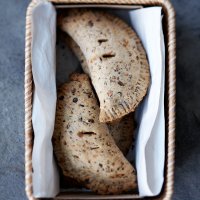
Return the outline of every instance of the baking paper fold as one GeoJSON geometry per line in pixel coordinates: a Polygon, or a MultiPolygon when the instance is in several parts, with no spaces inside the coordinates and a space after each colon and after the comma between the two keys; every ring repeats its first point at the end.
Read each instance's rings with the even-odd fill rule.
{"type": "Polygon", "coordinates": [[[165,139],[165,128],[164,105],[164,92],[165,70],[165,55],[164,40],[162,26],[161,7],[152,7],[150,8],[145,8],[130,12],[131,23],[141,40],[146,51],[150,67],[151,81],[146,97],[138,109],[137,114],[138,128],[136,142],[136,165],[138,185],[140,196],[154,196],[159,194],[162,188],[164,177],[165,139]]]}
{"type": "Polygon", "coordinates": [[[47,2],[43,1],[36,6],[33,10],[32,17],[32,69],[34,85],[33,102],[32,122],[33,126],[34,134],[34,141],[32,157],[33,173],[33,193],[34,197],[38,198],[45,197],[55,197],[59,191],[59,176],[56,164],[54,158],[53,153],[53,149],[51,139],[53,134],[55,117],[57,93],[56,92],[56,67],[55,62],[56,40],[56,13],[55,9],[52,4],[47,2]]]}

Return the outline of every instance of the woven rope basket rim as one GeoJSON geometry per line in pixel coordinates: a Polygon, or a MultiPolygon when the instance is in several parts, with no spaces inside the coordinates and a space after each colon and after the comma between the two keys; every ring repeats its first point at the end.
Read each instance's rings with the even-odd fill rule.
{"type": "MultiPolygon", "coordinates": [[[[174,171],[175,149],[175,107],[176,101],[175,97],[176,91],[176,77],[175,72],[176,50],[175,25],[175,13],[173,8],[171,4],[168,0],[48,0],[51,2],[61,4],[59,3],[66,4],[118,4],[131,5],[158,6],[162,6],[165,15],[166,21],[166,35],[167,43],[165,44],[167,49],[167,65],[168,67],[166,73],[168,77],[166,81],[167,89],[167,100],[168,104],[167,107],[168,123],[166,124],[168,133],[167,131],[166,159],[165,166],[166,170],[165,175],[165,182],[162,193],[157,197],[152,199],[167,200],[171,199],[173,191],[174,181],[174,171]]],[[[33,82],[32,77],[31,54],[31,17],[33,8],[37,5],[39,1],[33,0],[29,5],[26,16],[25,58],[25,77],[24,81],[25,97],[25,189],[27,197],[31,200],[37,199],[33,197],[32,182],[32,149],[33,141],[32,118],[32,98],[33,82]]],[[[134,195],[132,195],[133,200],[134,195]]]]}

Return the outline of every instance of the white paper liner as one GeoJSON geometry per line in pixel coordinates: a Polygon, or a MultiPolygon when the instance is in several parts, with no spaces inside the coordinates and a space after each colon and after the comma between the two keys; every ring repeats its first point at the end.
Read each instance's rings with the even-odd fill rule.
{"type": "Polygon", "coordinates": [[[52,4],[47,2],[43,2],[36,7],[33,11],[32,18],[32,70],[35,89],[34,88],[33,103],[33,108],[32,119],[34,134],[34,141],[32,158],[33,170],[33,195],[38,198],[41,197],[54,197],[59,191],[59,177],[58,172],[55,161],[53,155],[53,150],[51,140],[53,134],[54,128],[55,114],[57,94],[56,91],[56,82],[55,78],[56,74],[55,56],[56,44],[56,12],[52,4]]]}
{"type": "Polygon", "coordinates": [[[150,8],[146,8],[130,12],[131,22],[135,30],[139,36],[147,53],[150,66],[151,78],[151,83],[149,88],[148,93],[139,109],[138,114],[138,122],[139,126],[136,141],[136,162],[137,176],[139,191],[140,196],[153,196],[159,194],[162,188],[163,183],[164,179],[164,169],[165,147],[165,128],[164,105],[164,89],[165,67],[165,52],[162,25],[161,7],[152,7],[150,8]]]}
{"type": "MultiPolygon", "coordinates": [[[[165,132],[164,109],[164,67],[165,61],[164,43],[161,19],[161,7],[152,7],[131,11],[114,9],[108,11],[120,16],[126,21],[134,27],[142,42],[147,53],[150,66],[151,76],[151,84],[147,95],[137,111],[137,119],[139,124],[136,150],[136,165],[137,171],[139,192],[140,196],[153,196],[158,194],[161,190],[163,184],[164,162],[164,140],[165,132]]],[[[56,101],[55,70],[55,46],[56,32],[55,34],[56,14],[54,8],[50,3],[42,3],[34,9],[33,16],[33,34],[32,59],[33,75],[35,86],[33,105],[33,114],[32,118],[35,137],[34,141],[33,156],[33,188],[35,197],[54,197],[59,191],[59,183],[58,174],[53,157],[51,138],[53,132],[56,101]]],[[[56,63],[57,67],[57,86],[68,80],[68,75],[75,71],[80,71],[80,65],[75,57],[65,44],[58,41],[57,50],[57,59],[56,63]]],[[[132,164],[134,159],[134,148],[131,148],[127,157],[132,164]]]]}

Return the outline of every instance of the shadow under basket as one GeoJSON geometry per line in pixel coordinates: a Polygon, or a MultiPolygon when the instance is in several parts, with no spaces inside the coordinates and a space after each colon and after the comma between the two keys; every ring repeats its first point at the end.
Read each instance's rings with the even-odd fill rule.
{"type": "MultiPolygon", "coordinates": [[[[48,0],[51,2],[57,7],[63,6],[70,7],[83,7],[120,8],[129,8],[129,9],[140,6],[146,7],[155,6],[161,6],[163,11],[164,18],[163,19],[163,28],[164,34],[166,55],[165,100],[165,118],[166,122],[165,127],[165,141],[165,167],[164,174],[165,172],[164,184],[161,192],[158,196],[149,198],[143,198],[133,194],[109,195],[98,195],[93,193],[73,192],[60,192],[54,199],[153,199],[166,200],[171,199],[173,191],[174,181],[174,168],[175,146],[175,96],[176,90],[175,85],[176,81],[175,68],[176,53],[175,50],[176,46],[175,31],[175,13],[171,3],[167,0],[96,0],[48,0]]],[[[31,28],[31,17],[33,8],[39,3],[35,0],[30,3],[30,4],[27,10],[26,21],[26,35],[25,58],[25,184],[25,188],[28,199],[37,199],[33,197],[32,180],[32,151],[34,138],[32,124],[32,107],[33,87],[33,83],[31,59],[31,41],[32,37],[31,28]]]]}

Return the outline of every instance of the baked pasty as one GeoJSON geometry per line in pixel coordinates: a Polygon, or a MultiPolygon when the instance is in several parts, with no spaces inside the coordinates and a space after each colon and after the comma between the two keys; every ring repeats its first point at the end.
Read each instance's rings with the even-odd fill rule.
{"type": "Polygon", "coordinates": [[[100,194],[117,194],[137,188],[136,187],[136,177],[134,168],[125,158],[115,143],[110,133],[106,124],[100,123],[98,118],[100,110],[98,103],[92,89],[88,76],[84,74],[74,74],[71,78],[71,82],[65,84],[58,89],[58,95],[56,115],[55,125],[55,129],[53,137],[53,142],[54,150],[58,163],[62,170],[65,176],[75,179],[84,186],[100,194]]]}
{"type": "Polygon", "coordinates": [[[88,69],[83,67],[84,70],[90,77],[99,99],[100,103],[100,114],[99,118],[100,122],[109,122],[121,118],[131,112],[133,112],[146,93],[149,83],[150,76],[149,71],[149,67],[145,52],[139,39],[135,32],[124,22],[118,18],[105,12],[83,9],[69,9],[66,17],[60,17],[58,22],[59,26],[62,30],[70,35],[70,36],[80,48],[86,60],[88,69]]]}

